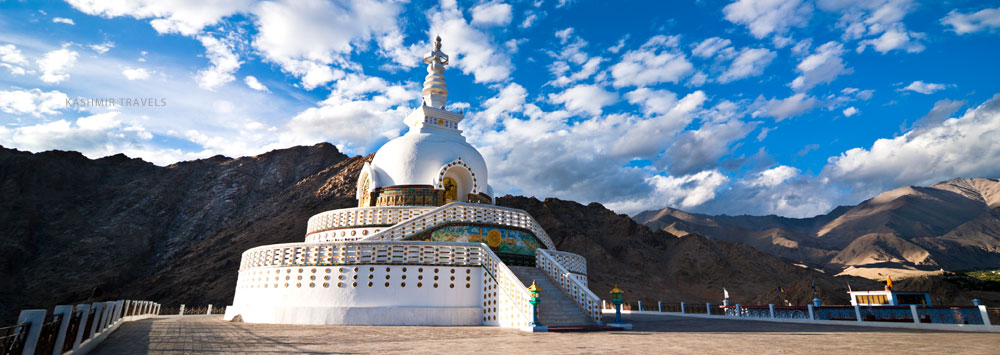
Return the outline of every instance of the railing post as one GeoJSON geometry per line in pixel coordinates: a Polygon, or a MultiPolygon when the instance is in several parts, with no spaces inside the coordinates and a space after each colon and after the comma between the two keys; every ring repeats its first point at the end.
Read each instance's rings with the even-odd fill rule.
{"type": "Polygon", "coordinates": [[[991,323],[988,313],[987,308],[985,305],[978,305],[978,308],[980,312],[981,317],[983,320],[983,324],[990,327],[991,323]]]}
{"type": "Polygon", "coordinates": [[[774,306],[773,304],[769,304],[769,310],[770,318],[775,318],[775,311],[774,306]]]}
{"type": "Polygon", "coordinates": [[[861,308],[857,305],[854,305],[855,315],[856,313],[856,318],[858,322],[862,322],[863,320],[861,316],[860,309],[861,308]]]}
{"type": "Polygon", "coordinates": [[[742,311],[741,304],[736,304],[736,309],[735,307],[736,312],[736,316],[738,317],[742,317],[742,311]]]}
{"type": "Polygon", "coordinates": [[[185,306],[184,304],[181,304],[179,312],[179,315],[183,315],[184,314],[185,306]]]}
{"type": "Polygon", "coordinates": [[[681,302],[680,305],[680,310],[682,314],[685,314],[686,312],[685,306],[685,302],[681,302]]]}
{"type": "Polygon", "coordinates": [[[84,331],[85,331],[87,322],[90,321],[89,317],[89,313],[91,306],[90,304],[78,304],[76,308],[78,312],[82,312],[82,314],[77,333],[76,338],[73,343],[73,350],[77,350],[79,347],[85,336],[84,331]]]}
{"type": "Polygon", "coordinates": [[[158,315],[160,311],[161,305],[157,303],[155,306],[156,311],[155,312],[154,314],[158,315]]]}
{"type": "Polygon", "coordinates": [[[101,325],[100,329],[102,332],[109,326],[113,308],[113,302],[107,301],[109,302],[104,302],[104,307],[102,310],[102,318],[101,325]]]}
{"type": "Polygon", "coordinates": [[[915,323],[920,323],[919,315],[918,314],[916,305],[909,305],[910,308],[914,324],[915,323]]]}
{"type": "Polygon", "coordinates": [[[661,312],[662,314],[662,301],[658,301],[658,312],[661,312]]]}
{"type": "Polygon", "coordinates": [[[707,315],[711,315],[711,305],[710,303],[706,303],[706,311],[707,315]]]}
{"type": "Polygon", "coordinates": [[[814,306],[811,304],[809,304],[808,307],[809,316],[809,320],[815,320],[814,310],[814,306]]]}
{"type": "Polygon", "coordinates": [[[639,301],[637,301],[638,309],[639,312],[643,311],[642,307],[642,303],[641,300],[639,301]]]}
{"type": "Polygon", "coordinates": [[[46,310],[42,309],[32,309],[30,310],[22,310],[19,315],[17,323],[20,324],[28,323],[30,326],[28,334],[26,335],[22,355],[30,355],[35,353],[41,330],[44,320],[45,320],[46,310]]]}
{"type": "Polygon", "coordinates": [[[127,317],[130,316],[131,306],[132,305],[131,300],[126,300],[124,306],[124,310],[123,317],[127,317]]]}
{"type": "Polygon", "coordinates": [[[97,334],[97,329],[99,325],[98,322],[100,319],[103,308],[103,304],[99,302],[94,302],[91,307],[94,311],[94,317],[91,321],[90,331],[86,338],[87,339],[93,338],[94,334],[97,334]]]}
{"type": "Polygon", "coordinates": [[[66,332],[73,315],[73,305],[57,305],[54,309],[53,315],[62,315],[55,343],[52,354],[61,354],[63,345],[66,339],[66,332]]]}
{"type": "Polygon", "coordinates": [[[210,315],[212,314],[212,305],[210,304],[208,306],[207,313],[205,314],[210,315]]]}

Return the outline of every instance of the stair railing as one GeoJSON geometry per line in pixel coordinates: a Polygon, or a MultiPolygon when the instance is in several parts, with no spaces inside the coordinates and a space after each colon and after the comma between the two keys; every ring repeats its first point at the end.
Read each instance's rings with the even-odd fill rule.
{"type": "Polygon", "coordinates": [[[522,328],[529,326],[532,322],[532,310],[529,302],[530,293],[520,280],[498,256],[485,244],[481,244],[482,254],[486,257],[482,261],[482,266],[495,281],[494,288],[485,290],[484,297],[487,303],[493,302],[492,310],[488,304],[484,311],[484,318],[493,318],[483,321],[487,325],[498,325],[502,327],[522,328]]]}
{"type": "Polygon", "coordinates": [[[536,249],[536,267],[545,271],[550,278],[576,303],[578,307],[586,313],[588,317],[598,324],[601,324],[601,300],[583,283],[578,280],[578,276],[576,276],[560,263],[555,255],[551,251],[543,249],[536,249]]]}

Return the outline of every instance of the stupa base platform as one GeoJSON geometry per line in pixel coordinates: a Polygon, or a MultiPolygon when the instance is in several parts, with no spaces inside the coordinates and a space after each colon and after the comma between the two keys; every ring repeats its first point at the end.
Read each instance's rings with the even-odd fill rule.
{"type": "Polygon", "coordinates": [[[228,306],[223,320],[231,320],[238,315],[245,323],[316,325],[373,325],[398,326],[419,325],[442,326],[458,326],[483,325],[482,309],[478,307],[407,307],[403,306],[383,307],[264,307],[258,306],[246,307],[228,306]]]}

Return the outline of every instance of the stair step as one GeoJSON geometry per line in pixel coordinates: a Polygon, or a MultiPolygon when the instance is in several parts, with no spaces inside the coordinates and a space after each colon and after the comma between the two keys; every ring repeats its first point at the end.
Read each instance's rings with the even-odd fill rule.
{"type": "Polygon", "coordinates": [[[542,289],[539,307],[539,321],[545,326],[567,326],[594,325],[595,323],[583,310],[578,307],[575,301],[565,294],[563,290],[548,277],[547,273],[542,270],[532,267],[509,267],[524,285],[528,286],[534,281],[536,285],[542,289]]]}

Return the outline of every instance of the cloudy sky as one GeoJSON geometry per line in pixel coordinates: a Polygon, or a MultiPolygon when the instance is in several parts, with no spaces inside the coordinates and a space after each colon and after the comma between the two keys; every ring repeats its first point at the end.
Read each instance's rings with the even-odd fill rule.
{"type": "Polygon", "coordinates": [[[349,154],[368,154],[405,131],[404,115],[419,102],[419,86],[426,73],[421,61],[432,37],[439,34],[452,61],[447,74],[451,109],[468,112],[460,128],[488,161],[491,183],[497,192],[602,203],[623,214],[668,206],[696,212],[738,214],[774,214],[797,217],[826,213],[839,204],[854,204],[884,190],[906,185],[926,185],[954,177],[1000,177],[1000,69],[1000,3],[993,1],[834,0],[620,1],[554,0],[442,2],[278,0],[122,0],[17,1],[0,1],[0,146],[30,151],[77,150],[92,158],[121,153],[163,165],[220,154],[235,157],[327,141],[349,154]],[[128,106],[102,107],[66,104],[80,98],[131,98],[128,106]]]}

